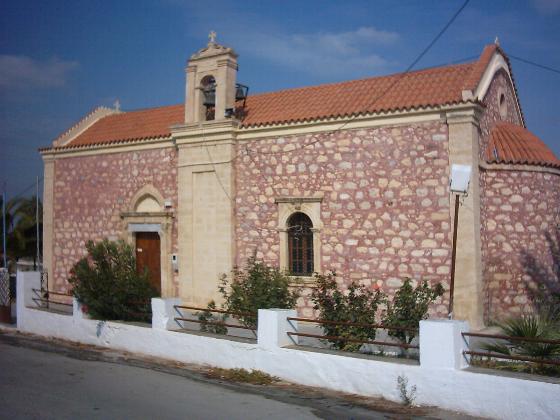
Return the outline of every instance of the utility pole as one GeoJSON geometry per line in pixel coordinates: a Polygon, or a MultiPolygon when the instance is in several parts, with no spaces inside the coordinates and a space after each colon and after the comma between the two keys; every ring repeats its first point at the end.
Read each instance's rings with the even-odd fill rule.
{"type": "Polygon", "coordinates": [[[4,182],[4,186],[2,196],[2,203],[3,223],[3,265],[7,270],[6,239],[6,185],[4,182]]]}
{"type": "Polygon", "coordinates": [[[455,270],[456,261],[457,237],[458,224],[459,208],[459,194],[455,194],[455,201],[454,224],[453,235],[451,267],[450,290],[449,306],[448,313],[449,317],[452,317],[453,312],[454,296],[455,270]]]}
{"type": "Polygon", "coordinates": [[[470,181],[472,167],[468,165],[453,164],[450,172],[450,192],[455,194],[455,209],[454,220],[452,252],[451,267],[450,292],[448,314],[449,319],[453,319],[454,291],[457,245],[457,236],[459,216],[459,194],[466,195],[468,192],[470,181]]]}
{"type": "Polygon", "coordinates": [[[39,176],[37,176],[36,179],[36,258],[35,271],[40,265],[40,241],[39,208],[39,176]]]}

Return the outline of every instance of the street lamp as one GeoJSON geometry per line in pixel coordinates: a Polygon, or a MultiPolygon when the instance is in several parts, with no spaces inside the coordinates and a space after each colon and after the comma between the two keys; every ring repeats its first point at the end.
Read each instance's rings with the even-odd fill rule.
{"type": "Polygon", "coordinates": [[[455,204],[454,225],[452,251],[450,290],[450,295],[448,316],[451,320],[453,316],[454,287],[455,271],[457,234],[458,224],[459,196],[467,194],[469,186],[472,169],[471,165],[463,165],[453,164],[451,170],[450,191],[455,194],[455,204]]]}

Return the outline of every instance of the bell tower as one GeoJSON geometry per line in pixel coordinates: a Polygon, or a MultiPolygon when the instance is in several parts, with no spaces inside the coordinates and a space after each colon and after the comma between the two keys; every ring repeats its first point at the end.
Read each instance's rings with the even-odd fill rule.
{"type": "Polygon", "coordinates": [[[246,98],[248,88],[236,83],[237,67],[237,55],[232,49],[216,44],[216,32],[210,32],[208,45],[191,56],[186,66],[186,98],[184,123],[171,126],[171,132],[178,153],[177,160],[178,203],[177,210],[178,240],[177,246],[178,254],[178,292],[183,302],[199,306],[206,305],[211,299],[220,304],[222,298],[218,291],[220,275],[232,271],[235,254],[235,218],[234,211],[235,189],[235,166],[237,131],[240,123],[235,114],[235,103],[246,98]]]}
{"type": "Polygon", "coordinates": [[[226,110],[232,110],[235,105],[236,92],[237,54],[230,48],[225,47],[216,43],[216,33],[212,30],[209,35],[209,41],[206,47],[201,49],[190,57],[186,69],[186,88],[185,123],[189,124],[215,120],[217,121],[227,119],[226,110]]]}

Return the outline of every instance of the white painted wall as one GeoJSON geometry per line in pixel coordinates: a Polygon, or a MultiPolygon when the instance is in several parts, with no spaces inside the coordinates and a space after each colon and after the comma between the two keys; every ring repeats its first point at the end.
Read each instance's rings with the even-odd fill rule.
{"type": "MultiPolygon", "coordinates": [[[[408,378],[410,386],[417,385],[417,405],[432,405],[480,416],[508,419],[557,419],[560,412],[560,384],[543,382],[479,373],[458,369],[463,363],[443,353],[450,349],[456,353],[461,347],[456,338],[466,326],[451,321],[423,323],[421,327],[421,354],[429,348],[439,352],[437,357],[427,359],[421,355],[422,365],[401,363],[391,360],[380,360],[277,346],[289,344],[283,337],[284,332],[298,327],[284,320],[293,313],[283,310],[259,310],[259,343],[255,344],[155,328],[142,327],[111,321],[97,321],[84,318],[78,305],[74,304],[75,316],[60,315],[30,308],[23,304],[32,284],[37,280],[32,273],[18,273],[18,305],[21,298],[22,305],[18,307],[18,328],[22,331],[138,353],[183,362],[230,368],[257,369],[295,383],[325,388],[359,395],[383,397],[393,401],[400,401],[397,385],[397,377],[402,374],[408,378]],[[441,340],[443,346],[433,346],[433,340],[441,340]],[[262,332],[270,328],[270,334],[262,332]],[[430,342],[427,348],[423,343],[430,342]]],[[[161,315],[162,309],[172,310],[173,303],[160,300],[154,304],[158,309],[153,315],[162,318],[158,325],[168,324],[173,314],[161,315]]]]}

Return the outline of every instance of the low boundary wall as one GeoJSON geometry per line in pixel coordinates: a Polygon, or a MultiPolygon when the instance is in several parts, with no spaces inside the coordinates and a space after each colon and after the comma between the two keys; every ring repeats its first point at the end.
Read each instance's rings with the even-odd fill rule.
{"type": "Polygon", "coordinates": [[[152,328],[111,321],[98,321],[85,318],[78,303],[74,300],[73,315],[64,315],[37,309],[31,298],[33,288],[40,288],[39,272],[19,272],[17,279],[17,326],[20,331],[148,355],[183,362],[231,368],[257,369],[291,382],[365,396],[381,397],[394,401],[401,401],[396,379],[401,376],[408,378],[409,386],[417,386],[416,405],[431,405],[479,416],[509,419],[557,419],[560,412],[560,384],[499,375],[477,373],[466,370],[468,364],[461,351],[467,346],[460,334],[468,329],[465,322],[441,320],[420,322],[420,364],[397,360],[381,360],[377,358],[295,348],[285,332],[297,330],[297,323],[290,322],[285,318],[296,315],[294,310],[259,310],[258,343],[254,343],[169,330],[173,327],[173,306],[178,300],[156,299],[152,300],[153,316],[152,328]]]}

